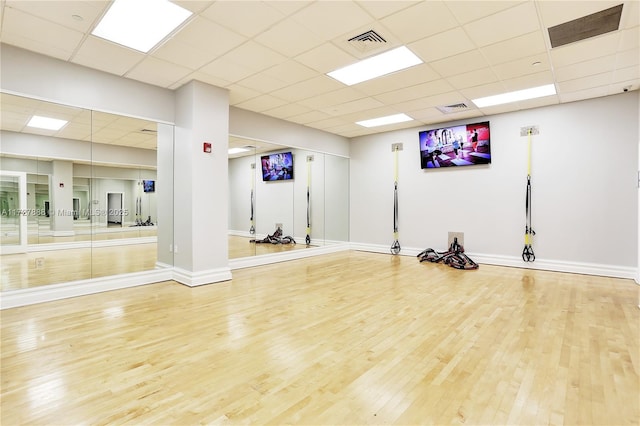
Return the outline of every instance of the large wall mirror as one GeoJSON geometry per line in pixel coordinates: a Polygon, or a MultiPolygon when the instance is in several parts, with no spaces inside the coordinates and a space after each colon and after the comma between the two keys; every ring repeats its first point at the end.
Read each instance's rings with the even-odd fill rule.
{"type": "Polygon", "coordinates": [[[0,214],[1,290],[4,292],[53,284],[74,283],[109,276],[136,273],[172,266],[172,257],[158,250],[158,241],[172,240],[173,222],[171,209],[173,173],[172,158],[158,157],[160,146],[172,154],[173,126],[134,118],[66,106],[5,93],[1,93],[0,214]]]}
{"type": "Polygon", "coordinates": [[[229,143],[230,148],[229,161],[229,259],[266,255],[294,250],[304,250],[349,241],[349,158],[236,136],[231,136],[229,143]]]}

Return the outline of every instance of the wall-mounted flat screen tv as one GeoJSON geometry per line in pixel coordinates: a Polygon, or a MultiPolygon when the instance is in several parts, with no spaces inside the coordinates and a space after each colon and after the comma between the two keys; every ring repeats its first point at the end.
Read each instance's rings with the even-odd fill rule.
{"type": "Polygon", "coordinates": [[[291,180],[294,178],[293,169],[293,156],[291,152],[283,152],[281,153],[277,153],[261,156],[262,177],[264,181],[274,181],[291,180]]]}
{"type": "Polygon", "coordinates": [[[155,192],[155,181],[153,180],[143,180],[143,190],[146,194],[147,193],[155,192]]]}
{"type": "Polygon", "coordinates": [[[421,164],[422,169],[428,169],[448,167],[468,166],[491,163],[490,125],[488,121],[477,123],[438,128],[419,132],[421,164]]]}

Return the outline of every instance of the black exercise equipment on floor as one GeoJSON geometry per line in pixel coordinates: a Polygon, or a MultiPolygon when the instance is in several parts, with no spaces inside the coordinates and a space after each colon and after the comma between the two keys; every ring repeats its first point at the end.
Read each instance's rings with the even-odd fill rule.
{"type": "Polygon", "coordinates": [[[525,262],[531,262],[535,261],[535,256],[532,245],[533,236],[535,235],[532,225],[532,198],[531,175],[531,137],[532,131],[530,128],[528,131],[528,166],[526,190],[525,213],[525,223],[524,248],[522,253],[522,257],[525,262]]]}
{"type": "Polygon", "coordinates": [[[463,246],[459,244],[457,239],[455,237],[448,250],[444,252],[438,252],[430,248],[425,249],[417,255],[420,262],[428,261],[433,263],[437,263],[441,262],[454,268],[468,270],[478,269],[479,265],[467,256],[464,252],[463,246]]]}
{"type": "Polygon", "coordinates": [[[391,253],[395,255],[400,254],[401,248],[398,238],[399,233],[398,228],[398,152],[400,148],[400,144],[394,144],[392,148],[394,153],[394,202],[393,219],[394,223],[393,226],[394,240],[390,248],[391,253]]]}
{"type": "Polygon", "coordinates": [[[290,236],[283,236],[282,228],[278,227],[273,235],[268,235],[264,238],[260,240],[256,239],[252,239],[248,242],[253,243],[260,243],[283,244],[296,244],[296,241],[290,236]]]}

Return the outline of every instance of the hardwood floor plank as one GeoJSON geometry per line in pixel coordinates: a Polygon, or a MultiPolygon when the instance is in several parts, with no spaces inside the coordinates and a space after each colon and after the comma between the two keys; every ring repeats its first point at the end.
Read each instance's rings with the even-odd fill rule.
{"type": "Polygon", "coordinates": [[[548,424],[637,425],[640,420],[639,342],[640,310],[637,306],[638,286],[633,281],[483,265],[477,271],[459,271],[443,265],[420,264],[415,258],[362,252],[345,252],[233,271],[232,281],[191,288],[171,281],[1,311],[0,408],[1,424],[66,425],[89,424],[341,424],[548,424]]]}

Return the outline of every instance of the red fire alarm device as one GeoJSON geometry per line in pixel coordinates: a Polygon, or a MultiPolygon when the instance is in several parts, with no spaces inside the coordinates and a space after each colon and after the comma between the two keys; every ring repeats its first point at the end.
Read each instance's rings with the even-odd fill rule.
{"type": "Polygon", "coordinates": [[[212,147],[211,143],[207,142],[204,142],[203,147],[203,151],[206,153],[211,153],[212,151],[212,147]]]}

